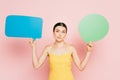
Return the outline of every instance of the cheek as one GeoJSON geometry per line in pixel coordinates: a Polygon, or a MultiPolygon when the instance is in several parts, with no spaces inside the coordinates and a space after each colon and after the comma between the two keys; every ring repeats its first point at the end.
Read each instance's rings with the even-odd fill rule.
{"type": "Polygon", "coordinates": [[[63,37],[67,36],[66,35],[66,34],[67,33],[63,34],[63,37]]]}
{"type": "Polygon", "coordinates": [[[58,36],[58,33],[54,32],[54,35],[55,37],[58,36]]]}

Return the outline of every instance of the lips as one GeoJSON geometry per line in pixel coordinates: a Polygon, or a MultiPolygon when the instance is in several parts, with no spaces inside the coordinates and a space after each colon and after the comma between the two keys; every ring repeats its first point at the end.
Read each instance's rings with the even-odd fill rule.
{"type": "Polygon", "coordinates": [[[59,39],[61,39],[61,37],[56,37],[59,39]]]}

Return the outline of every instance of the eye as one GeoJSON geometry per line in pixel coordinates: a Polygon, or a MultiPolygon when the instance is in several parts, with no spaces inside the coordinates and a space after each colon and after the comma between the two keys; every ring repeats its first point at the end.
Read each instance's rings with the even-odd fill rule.
{"type": "Polygon", "coordinates": [[[59,32],[59,30],[56,30],[56,32],[59,32]]]}
{"type": "Polygon", "coordinates": [[[62,33],[66,33],[65,29],[63,32],[62,30],[62,33]]]}

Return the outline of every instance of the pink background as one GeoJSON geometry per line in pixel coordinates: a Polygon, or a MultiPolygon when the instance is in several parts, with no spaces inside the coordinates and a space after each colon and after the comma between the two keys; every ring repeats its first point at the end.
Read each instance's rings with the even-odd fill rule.
{"type": "Polygon", "coordinates": [[[119,77],[120,71],[120,47],[119,49],[120,41],[120,35],[119,37],[120,31],[120,1],[118,0],[2,0],[4,1],[0,1],[0,80],[47,80],[49,71],[49,69],[48,58],[45,62],[38,70],[34,70],[32,64],[32,50],[28,42],[31,39],[19,38],[10,38],[6,37],[4,33],[5,23],[5,19],[7,15],[15,14],[42,17],[44,20],[43,32],[43,36],[42,39],[37,40],[37,52],[40,57],[42,51],[45,46],[45,45],[49,44],[54,41],[52,34],[52,29],[54,24],[59,21],[64,22],[67,24],[68,28],[68,35],[66,39],[66,41],[73,44],[77,48],[80,59],[84,59],[83,58],[85,54],[86,50],[85,44],[79,35],[78,30],[78,24],[82,18],[83,17],[88,14],[94,13],[99,14],[105,16],[109,23],[109,32],[105,38],[97,42],[94,42],[94,47],[89,61],[84,71],[82,72],[81,73],[73,63],[72,67],[73,73],[75,77],[75,80],[120,80],[120,75],[119,77]]]}

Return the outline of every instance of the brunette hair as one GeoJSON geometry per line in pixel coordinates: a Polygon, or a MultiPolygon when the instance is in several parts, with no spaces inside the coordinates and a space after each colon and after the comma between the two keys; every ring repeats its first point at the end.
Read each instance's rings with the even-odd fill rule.
{"type": "Polygon", "coordinates": [[[54,32],[56,27],[59,26],[61,26],[65,28],[67,33],[67,28],[66,24],[62,22],[59,22],[55,24],[53,28],[53,32],[54,32]]]}

